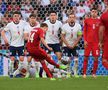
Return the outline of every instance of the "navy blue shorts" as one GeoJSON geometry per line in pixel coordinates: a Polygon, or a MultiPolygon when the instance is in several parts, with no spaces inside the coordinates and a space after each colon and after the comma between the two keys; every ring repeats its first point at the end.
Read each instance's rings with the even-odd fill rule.
{"type": "Polygon", "coordinates": [[[78,54],[76,50],[77,50],[77,47],[76,47],[72,49],[71,49],[67,47],[63,47],[63,55],[69,56],[69,57],[73,56],[78,57],[78,54]]]}
{"type": "MultiPolygon", "coordinates": [[[[61,47],[59,43],[55,44],[48,44],[48,46],[52,48],[55,54],[56,51],[57,52],[61,52],[61,47]]],[[[44,49],[47,50],[45,51],[49,53],[50,52],[44,45],[44,49]]]]}
{"type": "Polygon", "coordinates": [[[17,47],[11,46],[9,48],[10,52],[10,56],[16,56],[16,55],[20,56],[24,56],[24,46],[17,47]]]}

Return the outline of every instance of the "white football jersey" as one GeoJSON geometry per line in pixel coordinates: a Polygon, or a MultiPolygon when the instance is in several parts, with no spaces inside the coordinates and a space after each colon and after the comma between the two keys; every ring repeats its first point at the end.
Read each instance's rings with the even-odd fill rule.
{"type": "MultiPolygon", "coordinates": [[[[81,27],[81,25],[77,23],[74,23],[76,24],[72,27],[67,23],[63,25],[62,30],[62,34],[65,34],[65,38],[67,42],[71,45],[73,45],[73,44],[76,40],[78,36],[78,35],[82,34],[81,27]]],[[[63,42],[63,47],[65,47],[66,46],[63,42]]]]}
{"type": "Polygon", "coordinates": [[[16,24],[13,22],[8,23],[6,27],[4,29],[5,31],[9,31],[10,33],[10,46],[19,47],[20,46],[24,46],[24,36],[25,30],[24,32],[24,27],[27,23],[22,20],[19,20],[21,21],[17,24],[16,24]]]}
{"type": "Polygon", "coordinates": [[[32,31],[34,27],[35,28],[40,27],[40,26],[39,22],[35,22],[37,23],[33,28],[28,22],[27,24],[24,28],[24,29],[26,33],[30,33],[31,31],[31,29],[32,31]]]}
{"type": "Polygon", "coordinates": [[[43,23],[46,23],[48,25],[48,29],[46,33],[45,40],[47,43],[48,44],[54,44],[59,43],[59,39],[58,35],[60,31],[59,31],[62,26],[62,23],[60,21],[56,20],[57,21],[53,24],[49,21],[51,20],[48,20],[43,23]]]}

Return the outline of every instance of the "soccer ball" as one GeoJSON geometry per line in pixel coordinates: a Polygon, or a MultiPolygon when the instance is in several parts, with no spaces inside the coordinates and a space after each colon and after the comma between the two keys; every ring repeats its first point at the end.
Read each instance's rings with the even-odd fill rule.
{"type": "Polygon", "coordinates": [[[70,62],[70,61],[69,57],[65,56],[63,56],[61,60],[61,62],[65,65],[69,64],[70,62]]]}

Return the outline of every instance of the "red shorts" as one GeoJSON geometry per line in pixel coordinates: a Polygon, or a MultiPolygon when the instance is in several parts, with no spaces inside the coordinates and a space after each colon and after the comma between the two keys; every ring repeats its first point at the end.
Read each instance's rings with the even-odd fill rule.
{"type": "Polygon", "coordinates": [[[103,58],[108,60],[108,42],[105,42],[103,48],[103,55],[102,53],[103,58]]]}
{"type": "Polygon", "coordinates": [[[35,60],[36,61],[40,60],[38,61],[43,60],[47,58],[47,54],[43,49],[39,47],[40,48],[27,48],[28,53],[29,51],[30,56],[32,56],[35,60]]]}
{"type": "Polygon", "coordinates": [[[92,52],[92,56],[97,57],[100,55],[100,51],[99,47],[97,43],[88,43],[87,47],[84,49],[84,54],[85,56],[89,56],[90,54],[90,52],[92,52]]]}

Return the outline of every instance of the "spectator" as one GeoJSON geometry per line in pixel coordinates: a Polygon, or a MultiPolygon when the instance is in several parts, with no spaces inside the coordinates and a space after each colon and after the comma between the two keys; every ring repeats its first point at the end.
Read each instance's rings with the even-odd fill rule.
{"type": "Polygon", "coordinates": [[[50,4],[50,0],[41,0],[41,5],[44,6],[48,6],[50,4]]]}

